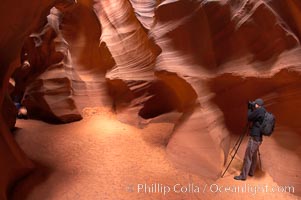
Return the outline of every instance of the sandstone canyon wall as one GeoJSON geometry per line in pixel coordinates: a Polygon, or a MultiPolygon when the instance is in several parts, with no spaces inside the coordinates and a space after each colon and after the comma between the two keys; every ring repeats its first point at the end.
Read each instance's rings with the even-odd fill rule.
{"type": "MultiPolygon", "coordinates": [[[[34,1],[32,5],[24,2],[16,8],[17,2],[13,1],[7,2],[7,7],[15,9],[13,12],[1,7],[1,14],[4,26],[0,29],[12,31],[1,31],[1,105],[1,114],[8,107],[4,97],[8,92],[8,80],[20,60],[21,48],[28,47],[33,71],[28,74],[24,86],[24,102],[31,117],[53,123],[65,123],[81,119],[81,110],[88,106],[102,106],[112,108],[122,121],[139,125],[146,123],[166,122],[174,124],[173,134],[166,145],[166,151],[175,164],[203,177],[217,179],[220,175],[232,142],[243,129],[246,122],[246,101],[259,97],[265,100],[267,109],[275,114],[278,123],[273,137],[266,139],[262,149],[264,170],[270,173],[278,184],[301,186],[300,170],[301,140],[299,120],[301,93],[300,81],[301,75],[301,3],[297,0],[228,0],[224,1],[170,0],[137,1],[133,0],[104,0],[88,1],[80,0],[72,5],[67,1],[60,2],[34,1]],[[39,14],[33,15],[31,10],[38,10],[39,14]],[[30,13],[32,17],[23,18],[30,13]]],[[[1,162],[9,164],[1,167],[1,173],[10,174],[1,184],[6,189],[9,183],[21,175],[11,169],[19,169],[32,168],[31,164],[19,150],[8,131],[7,125],[1,119],[1,162]]]]}
{"type": "MultiPolygon", "coordinates": [[[[0,10],[1,28],[0,35],[0,61],[1,65],[0,70],[1,81],[0,100],[0,130],[1,134],[0,138],[1,144],[0,150],[1,158],[1,176],[0,185],[1,185],[0,196],[1,200],[6,198],[14,182],[22,177],[32,170],[34,166],[31,161],[27,159],[23,152],[19,149],[10,132],[9,125],[12,129],[14,121],[7,122],[11,119],[15,118],[15,112],[12,107],[13,105],[11,100],[6,100],[11,91],[9,83],[9,79],[17,66],[20,66],[20,53],[25,40],[32,32],[40,26],[43,20],[49,13],[49,9],[60,1],[31,1],[30,5],[27,1],[3,1],[0,10]]],[[[68,4],[72,1],[66,1],[68,4]]]]}

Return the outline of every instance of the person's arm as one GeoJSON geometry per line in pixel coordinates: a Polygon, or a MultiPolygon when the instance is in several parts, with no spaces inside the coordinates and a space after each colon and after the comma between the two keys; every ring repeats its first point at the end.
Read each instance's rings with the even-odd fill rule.
{"type": "Polygon", "coordinates": [[[260,110],[256,109],[253,111],[250,109],[248,109],[248,121],[256,121],[254,120],[258,117],[259,111],[260,110]]]}

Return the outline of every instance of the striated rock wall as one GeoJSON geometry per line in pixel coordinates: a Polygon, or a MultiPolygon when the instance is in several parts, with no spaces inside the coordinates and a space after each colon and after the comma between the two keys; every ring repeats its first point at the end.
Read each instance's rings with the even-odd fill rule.
{"type": "Polygon", "coordinates": [[[0,199],[7,200],[7,195],[10,191],[11,188],[16,181],[30,172],[34,168],[33,164],[24,154],[17,145],[12,136],[8,128],[10,123],[6,121],[15,115],[11,111],[8,116],[3,114],[10,104],[4,102],[10,102],[3,99],[7,97],[9,85],[9,78],[17,66],[20,66],[20,61],[19,57],[24,40],[36,27],[41,25],[41,21],[47,14],[50,8],[54,5],[55,1],[31,1],[30,5],[27,1],[3,1],[0,10],[0,19],[1,23],[0,32],[0,103],[0,155],[1,164],[0,169],[1,174],[0,185],[0,199]]]}
{"type": "Polygon", "coordinates": [[[43,119],[45,121],[55,123],[63,123],[75,121],[82,119],[73,98],[72,78],[77,76],[76,72],[72,69],[72,58],[71,58],[68,44],[63,37],[59,27],[61,18],[61,13],[57,8],[52,8],[48,17],[48,21],[41,32],[42,33],[31,33],[29,40],[34,41],[34,46],[29,46],[25,51],[29,54],[30,62],[29,72],[24,77],[22,71],[15,76],[23,76],[22,80],[17,82],[16,88],[19,86],[24,87],[24,97],[22,102],[28,110],[28,116],[31,118],[43,119]]]}
{"type": "MultiPolygon", "coordinates": [[[[267,109],[275,113],[277,120],[277,126],[274,137],[266,138],[266,146],[263,145],[264,169],[273,175],[280,185],[288,182],[284,175],[286,170],[280,168],[275,169],[276,162],[286,163],[282,158],[268,159],[268,155],[287,151],[288,147],[276,145],[280,135],[291,132],[291,128],[284,127],[294,127],[296,116],[290,108],[289,97],[280,92],[281,88],[286,88],[298,97],[301,90],[294,76],[298,77],[300,72],[300,39],[298,27],[298,15],[300,8],[298,1],[238,1],[129,1],[133,7],[129,7],[128,1],[97,1],[95,5],[96,13],[102,26],[101,41],[105,41],[112,56],[116,62],[116,66],[105,76],[116,84],[109,84],[115,98],[123,97],[132,103],[126,105],[132,108],[138,107],[136,113],[145,118],[150,119],[172,110],[184,113],[176,122],[174,132],[167,146],[167,152],[172,160],[180,166],[206,177],[217,178],[220,174],[232,141],[243,129],[246,123],[246,101],[260,97],[265,100],[267,109]],[[146,49],[139,50],[142,43],[145,48],[149,46],[146,41],[153,41],[161,49],[159,55],[155,58],[153,67],[149,67],[148,63],[139,57],[147,57],[146,49]],[[188,98],[190,89],[197,97],[187,101],[190,109],[182,110],[178,108],[177,92],[188,98]],[[156,79],[170,84],[166,90],[163,85],[153,85],[156,79]],[[167,76],[159,75],[172,73],[176,77],[173,81],[167,76]],[[139,43],[135,42],[140,37],[139,33],[147,35],[141,38],[139,43]],[[142,79],[154,73],[155,77],[142,79]],[[183,87],[187,94],[179,92],[183,87]],[[135,95],[135,90],[141,91],[139,95],[135,95]],[[274,104],[282,104],[281,109],[274,104]],[[152,21],[149,16],[156,16],[152,21]],[[151,86],[145,88],[146,82],[151,86]],[[133,59],[132,52],[137,55],[133,59]],[[133,48],[140,51],[131,51],[133,48]],[[132,20],[134,12],[136,17],[132,20]],[[143,66],[138,61],[143,61],[143,66]],[[281,171],[276,175],[277,170],[281,171]]],[[[296,143],[295,151],[290,152],[292,174],[288,173],[289,178],[298,188],[299,180],[296,163],[300,154],[300,144],[296,143]]],[[[299,137],[298,128],[293,131],[292,137],[299,137]]],[[[130,115],[123,115],[124,119],[130,115]]]]}

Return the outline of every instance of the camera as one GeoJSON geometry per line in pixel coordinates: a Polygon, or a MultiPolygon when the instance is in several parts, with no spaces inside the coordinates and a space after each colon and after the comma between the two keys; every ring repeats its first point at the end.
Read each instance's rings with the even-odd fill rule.
{"type": "Polygon", "coordinates": [[[255,107],[255,102],[249,101],[248,102],[248,109],[249,109],[253,110],[255,107]]]}

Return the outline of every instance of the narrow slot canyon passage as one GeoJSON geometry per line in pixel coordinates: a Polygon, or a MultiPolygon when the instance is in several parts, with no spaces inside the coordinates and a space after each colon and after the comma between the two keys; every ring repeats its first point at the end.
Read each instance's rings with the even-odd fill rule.
{"type": "MultiPolygon", "coordinates": [[[[257,199],[292,200],[301,199],[301,127],[300,123],[301,93],[301,2],[297,0],[189,0],[29,0],[12,0],[2,2],[0,9],[0,189],[0,200],[119,200],[158,199],[178,200],[213,199],[257,199]],[[230,153],[248,121],[248,109],[258,110],[262,107],[275,116],[275,127],[271,136],[264,136],[254,176],[249,176],[243,181],[234,179],[248,162],[245,156],[246,149],[251,149],[250,142],[256,139],[251,128],[234,156],[230,153]],[[260,105],[254,102],[260,98],[265,102],[260,105]],[[227,167],[232,158],[224,177],[220,176],[227,167]]],[[[263,115],[252,122],[253,128],[264,119],[263,115]]]]}

